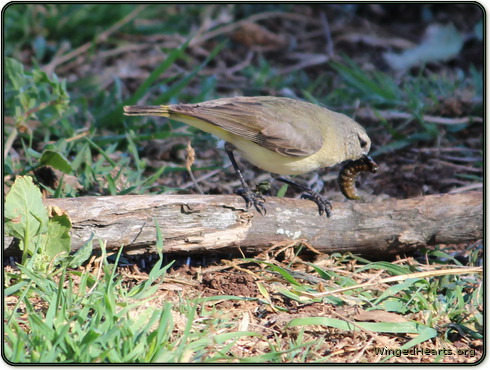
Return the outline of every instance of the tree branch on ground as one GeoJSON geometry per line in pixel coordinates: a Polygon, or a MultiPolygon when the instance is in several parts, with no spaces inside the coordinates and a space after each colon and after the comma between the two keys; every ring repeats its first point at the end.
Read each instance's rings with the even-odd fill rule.
{"type": "Polygon", "coordinates": [[[389,199],[368,203],[353,201],[335,203],[332,217],[319,216],[316,205],[309,201],[286,198],[266,197],[267,214],[263,216],[251,209],[247,211],[243,200],[240,196],[206,195],[137,195],[48,199],[44,201],[45,205],[57,206],[68,213],[72,220],[72,251],[78,250],[94,233],[94,239],[106,240],[108,248],[125,247],[125,251],[131,253],[141,253],[152,248],[156,240],[155,219],[164,237],[164,252],[201,253],[223,252],[241,249],[242,252],[257,253],[277,244],[306,243],[323,253],[348,252],[364,255],[393,255],[415,250],[428,245],[463,243],[483,238],[483,197],[482,192],[474,191],[464,193],[432,195],[407,199],[389,199]]]}

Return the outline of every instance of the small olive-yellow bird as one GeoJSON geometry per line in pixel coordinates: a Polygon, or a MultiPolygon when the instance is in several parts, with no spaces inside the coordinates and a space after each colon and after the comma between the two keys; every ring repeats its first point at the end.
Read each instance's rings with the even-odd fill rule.
{"type": "MultiPolygon", "coordinates": [[[[148,106],[140,105],[124,106],[124,114],[130,116],[161,116],[185,123],[221,138],[228,143],[225,148],[242,184],[241,195],[245,198],[248,208],[252,203],[260,213],[265,213],[264,198],[257,192],[252,191],[243,179],[232,152],[237,150],[242,157],[258,167],[275,174],[284,175],[302,174],[350,160],[366,157],[370,149],[371,141],[363,127],[347,116],[314,104],[284,97],[258,96],[260,97],[239,97],[223,98],[195,104],[155,105],[148,106]]],[[[312,190],[281,177],[278,179],[298,187],[306,192],[303,197],[314,201],[319,207],[320,214],[330,215],[331,203],[312,190]]]]}

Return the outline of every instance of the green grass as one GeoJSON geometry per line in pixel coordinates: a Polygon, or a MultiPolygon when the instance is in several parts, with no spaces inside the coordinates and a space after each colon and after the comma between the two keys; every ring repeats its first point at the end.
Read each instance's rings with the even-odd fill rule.
{"type": "MultiPolygon", "coordinates": [[[[45,274],[21,268],[19,272],[7,274],[8,285],[6,289],[7,296],[21,295],[14,310],[6,310],[7,317],[5,354],[7,359],[13,363],[108,363],[169,362],[196,361],[210,355],[208,348],[210,337],[215,345],[212,355],[227,358],[218,352],[231,341],[254,334],[247,332],[237,332],[216,336],[209,330],[222,328],[224,324],[212,319],[197,333],[192,326],[198,305],[191,301],[182,299],[177,306],[167,303],[157,310],[152,307],[141,308],[157,291],[165,273],[170,265],[162,266],[157,262],[150,273],[147,281],[130,289],[124,288],[124,279],[115,272],[120,252],[114,264],[108,264],[106,257],[102,259],[103,278],[98,279],[90,273],[70,270],[65,267],[56,274],[45,274]],[[176,336],[172,313],[184,314],[189,323],[180,330],[181,335],[176,336]],[[19,305],[24,307],[27,320],[18,311],[19,305]],[[38,307],[47,307],[40,311],[38,307]]],[[[203,313],[203,318],[209,314],[203,313]]]]}
{"type": "MultiPolygon", "coordinates": [[[[177,303],[166,302],[155,306],[145,304],[154,300],[171,264],[163,265],[161,260],[157,261],[145,281],[128,288],[123,277],[117,271],[116,266],[121,254],[121,249],[112,264],[103,253],[99,271],[89,272],[70,269],[66,265],[50,272],[35,271],[21,266],[17,272],[6,272],[6,297],[17,297],[17,303],[5,309],[5,356],[12,363],[108,363],[235,362],[279,362],[328,361],[329,356],[324,353],[325,340],[313,340],[307,328],[328,327],[355,332],[359,330],[386,335],[390,333],[414,334],[400,349],[406,349],[439,336],[445,338],[456,332],[465,333],[472,339],[482,339],[483,318],[479,308],[483,303],[481,279],[475,274],[446,275],[413,279],[403,279],[387,288],[376,284],[369,288],[356,288],[332,295],[324,294],[323,298],[308,298],[307,293],[318,293],[317,287],[303,282],[288,270],[271,263],[256,262],[267,267],[260,272],[263,298],[247,298],[280,312],[296,312],[297,306],[284,303],[280,296],[298,301],[302,306],[318,303],[324,305],[333,304],[337,307],[349,307],[356,301],[358,309],[387,311],[407,318],[405,322],[354,322],[345,317],[334,318],[309,316],[290,320],[284,329],[297,327],[297,335],[267,337],[262,333],[238,329],[239,321],[218,308],[221,300],[245,299],[238,297],[211,297],[194,299],[181,296],[177,303]],[[238,357],[233,355],[240,340],[253,340],[266,340],[269,348],[255,357],[238,357]],[[271,280],[266,276],[271,273],[279,273],[282,278],[271,280]]],[[[431,270],[431,266],[420,265],[423,269],[409,268],[386,262],[368,263],[345,255],[332,258],[336,272],[310,264],[330,284],[327,291],[356,285],[368,271],[370,276],[388,271],[391,276],[413,272],[431,270]],[[357,264],[349,279],[344,275],[353,263],[357,264]]],[[[446,257],[434,252],[435,258],[446,257]]]]}

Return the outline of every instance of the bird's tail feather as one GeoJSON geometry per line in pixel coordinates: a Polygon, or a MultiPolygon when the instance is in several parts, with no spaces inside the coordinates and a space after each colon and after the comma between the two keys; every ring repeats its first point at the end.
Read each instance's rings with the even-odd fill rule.
{"type": "Polygon", "coordinates": [[[158,116],[169,117],[169,106],[163,105],[147,105],[149,106],[141,105],[131,105],[129,106],[124,106],[124,115],[129,116],[158,116]]]}

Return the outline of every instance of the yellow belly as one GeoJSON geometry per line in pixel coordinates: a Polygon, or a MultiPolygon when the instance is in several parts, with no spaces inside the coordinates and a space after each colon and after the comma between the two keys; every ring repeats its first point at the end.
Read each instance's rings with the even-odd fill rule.
{"type": "Polygon", "coordinates": [[[241,156],[256,166],[266,171],[281,175],[293,175],[306,173],[322,167],[320,163],[311,156],[307,157],[289,157],[273,152],[250,141],[235,137],[231,137],[227,141],[234,145],[241,156]]]}
{"type": "Polygon", "coordinates": [[[335,148],[322,148],[319,152],[307,157],[301,157],[285,156],[269,150],[251,141],[229,132],[217,126],[195,118],[179,114],[172,113],[170,117],[171,118],[190,125],[221,138],[235,147],[241,156],[256,166],[266,171],[281,175],[292,175],[308,173],[317,169],[334,165],[344,160],[337,157],[341,151],[335,148]]]}

